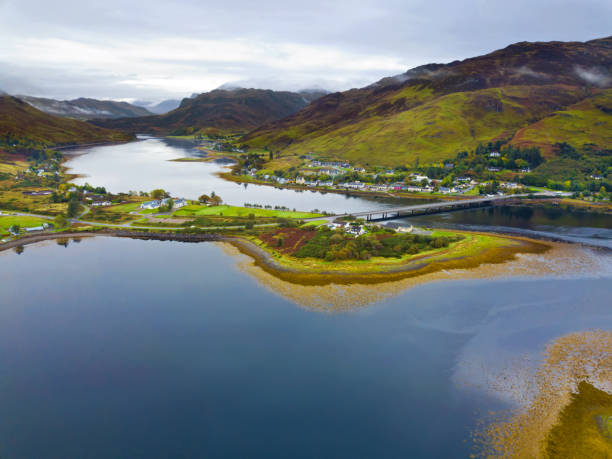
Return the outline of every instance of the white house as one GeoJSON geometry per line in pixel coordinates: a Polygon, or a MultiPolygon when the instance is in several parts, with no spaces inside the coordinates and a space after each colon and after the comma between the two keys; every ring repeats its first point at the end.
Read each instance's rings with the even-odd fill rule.
{"type": "Polygon", "coordinates": [[[187,201],[185,199],[181,198],[176,198],[178,199],[174,199],[174,209],[183,207],[187,205],[187,201]]]}
{"type": "Polygon", "coordinates": [[[140,205],[140,208],[145,209],[150,209],[148,210],[156,209],[160,207],[161,203],[159,200],[155,200],[151,201],[145,202],[140,205]]]}

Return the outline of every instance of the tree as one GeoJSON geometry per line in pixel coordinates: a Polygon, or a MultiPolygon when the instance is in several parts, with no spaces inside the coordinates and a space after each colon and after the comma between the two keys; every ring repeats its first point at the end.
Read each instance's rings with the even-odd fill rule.
{"type": "Polygon", "coordinates": [[[165,190],[161,189],[154,189],[150,194],[152,198],[158,200],[158,199],[162,199],[168,196],[168,195],[165,190]]]}
{"type": "Polygon", "coordinates": [[[71,218],[75,217],[78,213],[80,206],[80,205],[77,199],[73,198],[68,202],[67,216],[71,218]]]}
{"type": "Polygon", "coordinates": [[[209,195],[203,194],[198,199],[199,202],[203,204],[208,204],[211,199],[209,195]]]}
{"type": "Polygon", "coordinates": [[[62,228],[68,225],[66,224],[68,223],[66,217],[62,214],[58,214],[54,219],[54,225],[58,228],[62,228]]]}
{"type": "Polygon", "coordinates": [[[174,206],[174,202],[172,199],[168,199],[165,205],[160,207],[160,211],[163,212],[171,212],[174,206]]]}
{"type": "Polygon", "coordinates": [[[13,234],[18,234],[20,231],[20,226],[18,224],[14,224],[9,228],[9,232],[11,232],[13,234]]]}
{"type": "Polygon", "coordinates": [[[223,202],[220,196],[217,195],[213,192],[211,195],[210,201],[213,206],[219,206],[223,202]]]}

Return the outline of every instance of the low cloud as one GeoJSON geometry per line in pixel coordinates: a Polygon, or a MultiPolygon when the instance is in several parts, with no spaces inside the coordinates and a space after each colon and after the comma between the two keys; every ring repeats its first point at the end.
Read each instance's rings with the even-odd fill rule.
{"type": "Polygon", "coordinates": [[[596,68],[590,69],[586,69],[576,65],[575,69],[575,73],[582,79],[586,82],[597,86],[602,87],[609,86],[612,82],[612,77],[608,73],[603,70],[597,69],[596,68]]]}
{"type": "Polygon", "coordinates": [[[517,75],[527,76],[540,79],[545,78],[545,75],[542,74],[531,69],[527,66],[521,66],[523,67],[515,68],[514,71],[517,75]]]}

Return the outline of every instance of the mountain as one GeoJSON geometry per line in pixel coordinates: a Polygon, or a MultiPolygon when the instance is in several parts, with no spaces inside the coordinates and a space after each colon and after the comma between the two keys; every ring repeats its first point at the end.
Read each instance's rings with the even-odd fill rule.
{"type": "Polygon", "coordinates": [[[321,89],[304,89],[297,92],[301,95],[302,95],[307,102],[310,103],[330,93],[329,91],[321,89]]]}
{"type": "Polygon", "coordinates": [[[151,132],[163,134],[188,134],[196,132],[247,132],[265,123],[274,121],[296,113],[307,105],[316,96],[290,92],[255,89],[238,88],[229,90],[225,89],[218,89],[189,98],[184,98],[179,107],[163,115],[127,119],[111,120],[95,120],[94,123],[100,126],[119,129],[129,132],[151,132]]]}
{"type": "Polygon", "coordinates": [[[135,101],[131,104],[141,107],[143,107],[153,114],[163,114],[175,109],[180,105],[181,101],[177,99],[168,99],[156,104],[150,102],[142,101],[135,101]]]}
{"type": "Polygon", "coordinates": [[[37,109],[18,98],[9,96],[1,96],[0,101],[0,142],[12,146],[18,144],[22,146],[45,145],[62,145],[131,140],[131,135],[94,126],[86,122],[48,114],[37,109]]]}
{"type": "Polygon", "coordinates": [[[346,159],[365,165],[374,164],[393,166],[438,161],[455,157],[458,152],[474,148],[480,143],[503,139],[515,144],[541,146],[546,154],[551,154],[553,143],[564,141],[581,146],[584,141],[593,138],[599,148],[612,148],[610,133],[612,73],[612,37],[584,42],[521,42],[483,56],[442,64],[431,64],[418,67],[396,76],[385,78],[367,87],[331,94],[318,99],[299,112],[287,118],[264,125],[247,135],[244,140],[250,147],[261,148],[268,147],[289,154],[317,153],[324,157],[346,159]]]}
{"type": "Polygon", "coordinates": [[[21,95],[17,97],[25,101],[37,109],[50,114],[84,120],[95,118],[119,118],[151,115],[152,113],[145,108],[136,106],[126,102],[108,101],[110,100],[103,101],[94,99],[82,98],[71,100],[59,100],[21,95]]]}

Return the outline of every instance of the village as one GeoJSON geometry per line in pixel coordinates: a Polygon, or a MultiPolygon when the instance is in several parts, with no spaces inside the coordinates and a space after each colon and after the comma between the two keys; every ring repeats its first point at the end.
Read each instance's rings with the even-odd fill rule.
{"type": "MultiPolygon", "coordinates": [[[[366,172],[365,168],[352,165],[345,161],[329,161],[315,160],[306,154],[304,166],[294,172],[288,173],[281,171],[269,173],[255,167],[241,169],[240,174],[256,180],[274,185],[289,186],[340,191],[354,191],[388,193],[411,193],[453,195],[502,194],[516,193],[524,191],[523,185],[517,182],[492,180],[480,181],[471,176],[449,176],[444,179],[438,179],[416,172],[407,173],[395,169],[391,169],[375,172],[366,172]],[[348,176],[354,180],[347,180],[348,176]]],[[[452,169],[455,164],[445,163],[445,168],[452,169]]],[[[529,168],[525,168],[520,171],[525,174],[530,172],[529,168]]],[[[498,172],[500,168],[488,168],[492,172],[498,172]]],[[[491,157],[499,156],[499,152],[493,152],[491,157]]]]}

